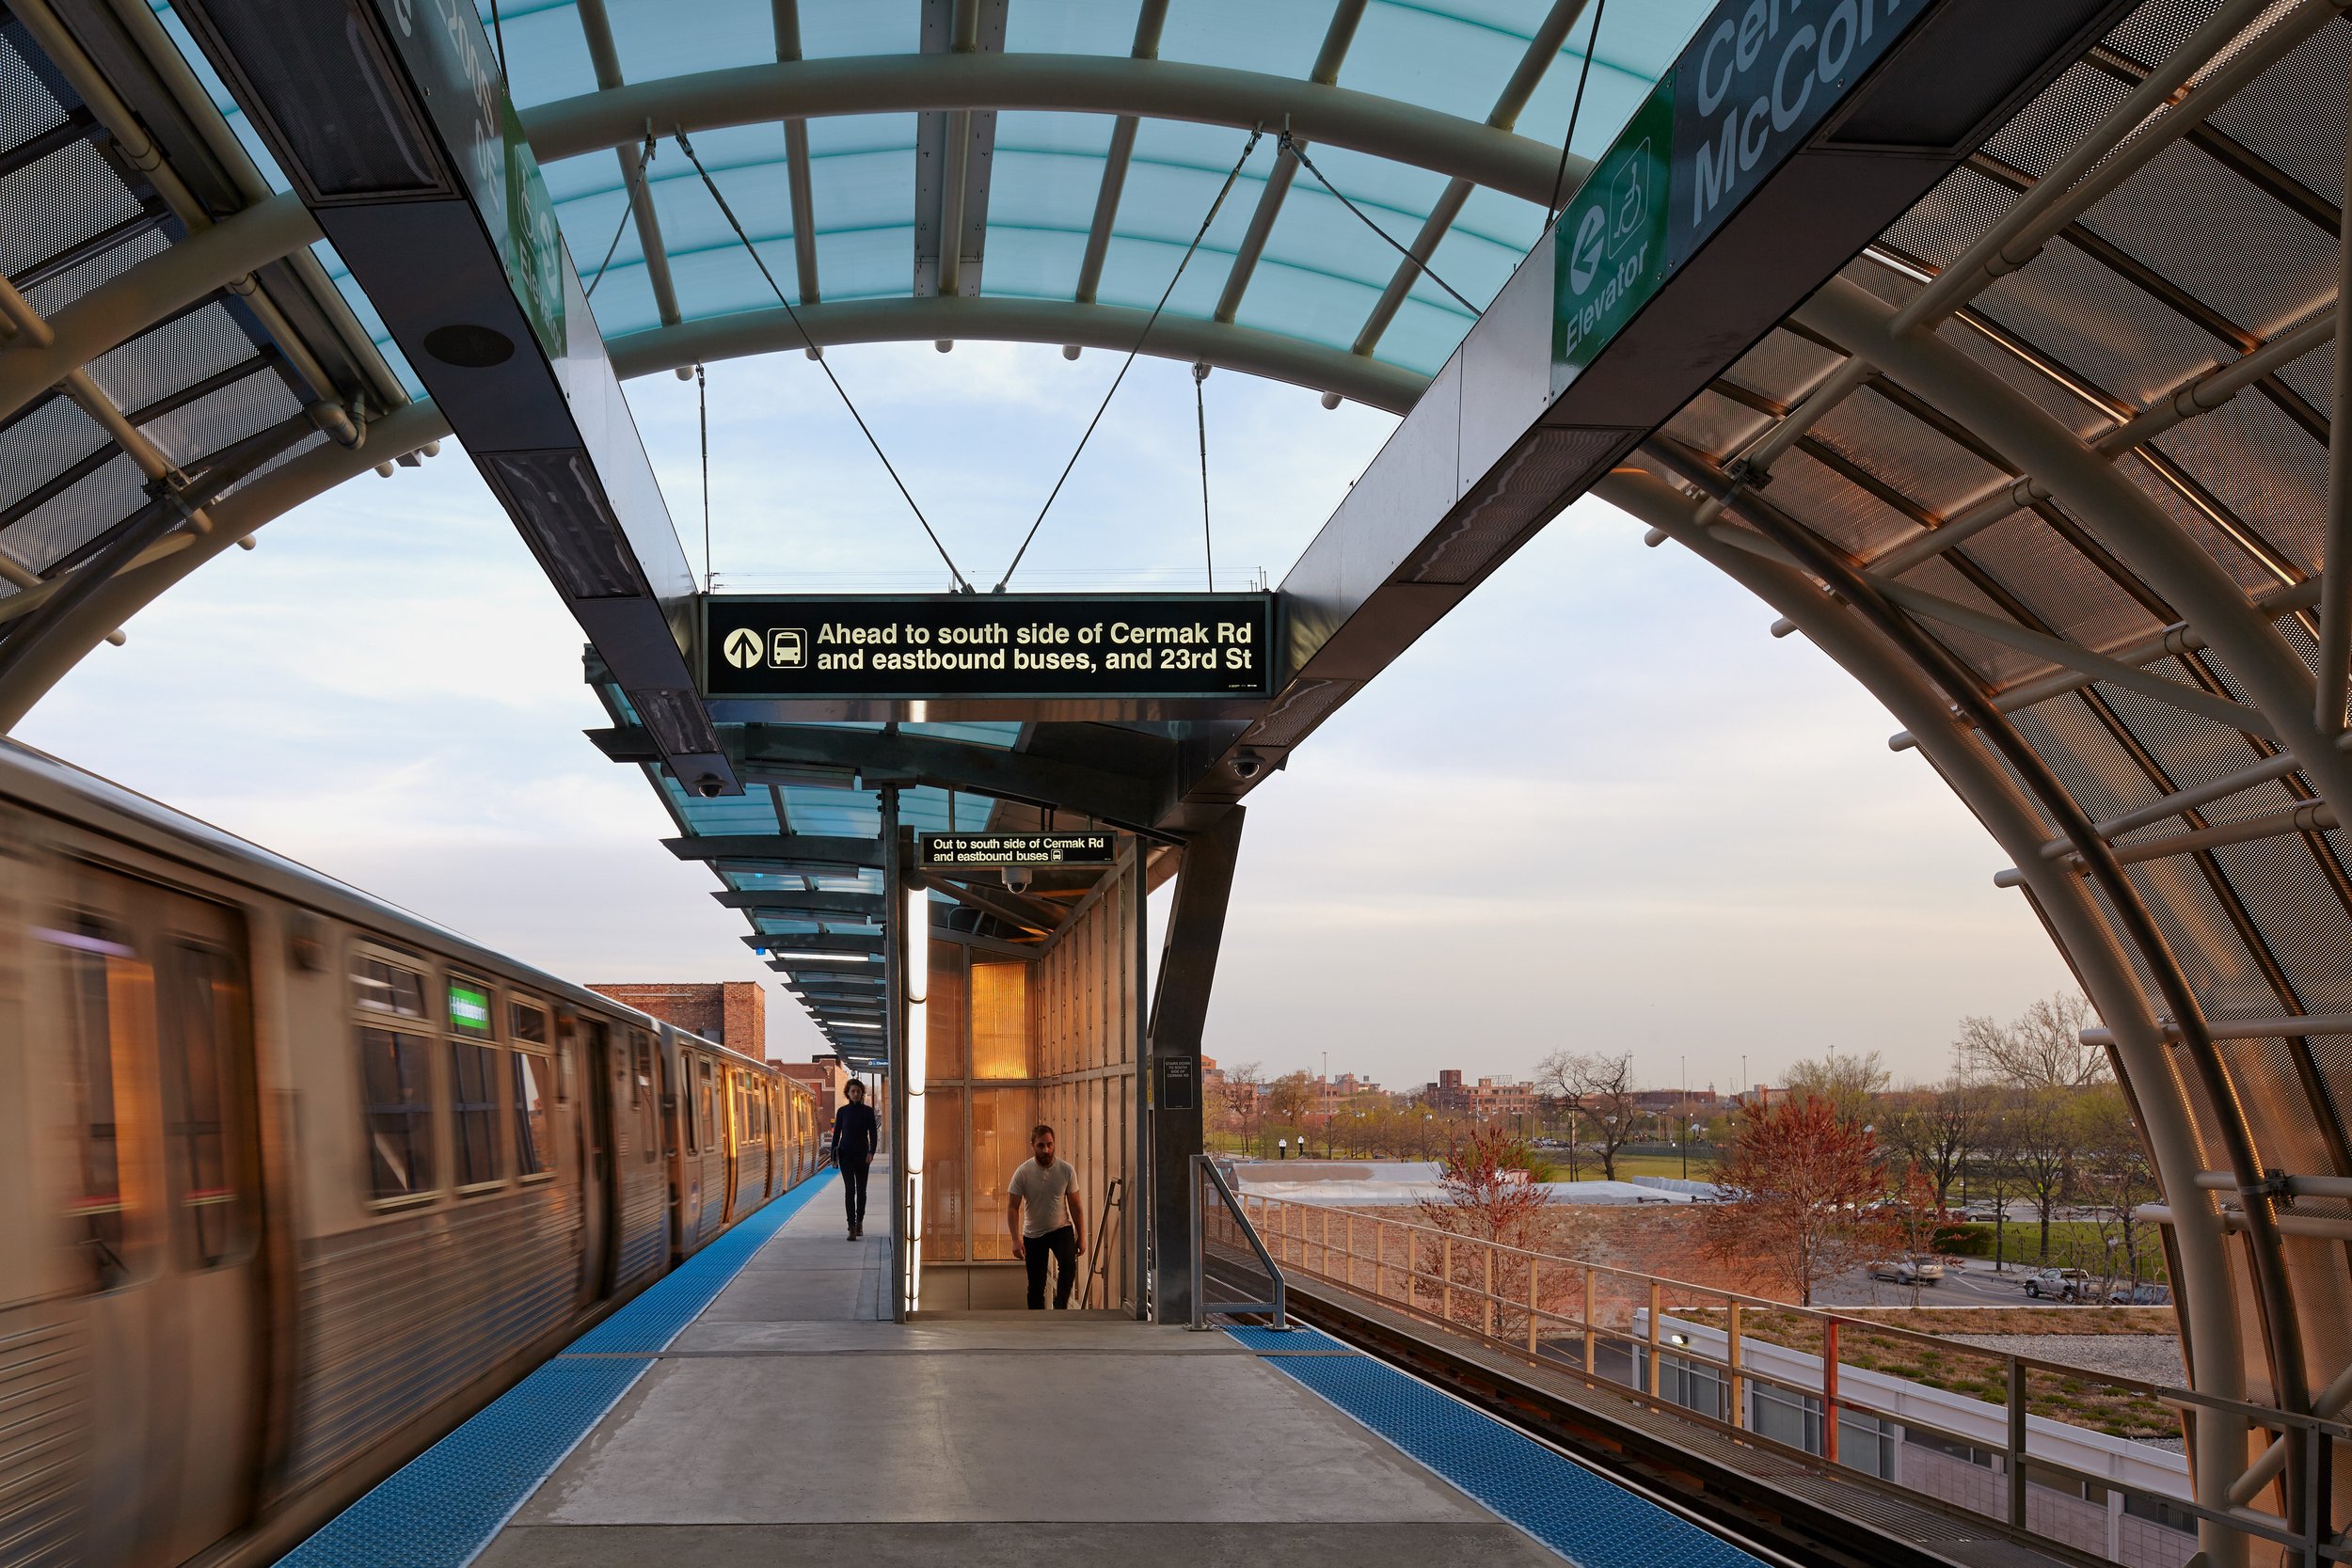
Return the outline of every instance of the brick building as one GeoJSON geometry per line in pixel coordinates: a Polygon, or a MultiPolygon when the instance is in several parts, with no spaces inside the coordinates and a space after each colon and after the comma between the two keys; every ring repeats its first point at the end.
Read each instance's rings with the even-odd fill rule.
{"type": "Polygon", "coordinates": [[[765,993],[757,982],[596,984],[588,989],[757,1059],[766,1058],[765,993]]]}

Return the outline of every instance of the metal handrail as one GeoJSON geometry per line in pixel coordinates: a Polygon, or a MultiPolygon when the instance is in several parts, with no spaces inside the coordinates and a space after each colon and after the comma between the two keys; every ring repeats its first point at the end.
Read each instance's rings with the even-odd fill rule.
{"type": "Polygon", "coordinates": [[[1084,1284],[1079,1295],[1079,1306],[1082,1309],[1090,1307],[1093,1288],[1107,1265],[1104,1240],[1110,1229],[1111,1216],[1123,1212],[1124,1176],[1113,1176],[1107,1184],[1102,1208],[1096,1215],[1093,1241],[1090,1248],[1084,1284]]]}
{"type": "Polygon", "coordinates": [[[1212,1314],[1271,1312],[1274,1329],[1288,1330],[1285,1278],[1211,1157],[1203,1153],[1190,1156],[1195,1177],[1190,1185],[1190,1275],[1192,1305],[1191,1329],[1206,1330],[1212,1314]],[[1202,1201],[1200,1177],[1205,1176],[1215,1188],[1229,1215],[1245,1237],[1272,1282],[1271,1302],[1209,1302],[1206,1298],[1205,1275],[1206,1215],[1202,1201]]]}

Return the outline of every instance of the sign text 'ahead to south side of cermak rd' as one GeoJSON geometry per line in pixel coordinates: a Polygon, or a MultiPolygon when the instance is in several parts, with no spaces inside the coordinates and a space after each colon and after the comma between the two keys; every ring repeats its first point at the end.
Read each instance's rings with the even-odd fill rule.
{"type": "Polygon", "coordinates": [[[1275,596],[1263,594],[799,596],[712,595],[705,600],[703,672],[707,695],[716,698],[1041,698],[1149,696],[1248,697],[1271,695],[1275,596]]]}

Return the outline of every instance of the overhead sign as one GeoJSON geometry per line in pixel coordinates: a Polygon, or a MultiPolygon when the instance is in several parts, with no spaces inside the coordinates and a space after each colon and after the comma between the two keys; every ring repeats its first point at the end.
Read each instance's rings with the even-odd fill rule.
{"type": "Polygon", "coordinates": [[[996,833],[925,833],[918,835],[918,859],[921,865],[938,867],[964,866],[980,867],[1069,864],[1108,865],[1116,860],[1118,835],[1109,832],[1081,832],[996,833]]]}
{"type": "Polygon", "coordinates": [[[701,668],[704,693],[710,698],[1025,698],[1272,695],[1275,600],[1271,594],[1244,594],[816,596],[706,595],[701,668]]]}
{"type": "Polygon", "coordinates": [[[1553,388],[1565,388],[1760,184],[1814,134],[1856,82],[1935,0],[1722,0],[1572,196],[1554,232],[1553,388]]]}

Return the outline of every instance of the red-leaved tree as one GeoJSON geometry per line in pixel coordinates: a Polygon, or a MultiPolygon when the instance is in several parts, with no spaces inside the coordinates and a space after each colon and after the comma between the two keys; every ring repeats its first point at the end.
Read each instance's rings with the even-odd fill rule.
{"type": "Polygon", "coordinates": [[[1452,1135],[1438,1164],[1438,1196],[1419,1200],[1418,1207],[1428,1224],[1485,1241],[1524,1245],[1532,1223],[1545,1207],[1549,1192],[1530,1179],[1527,1144],[1498,1125],[1452,1135]]]}
{"type": "Polygon", "coordinates": [[[1885,1243],[1883,1223],[1869,1208],[1884,1196],[1884,1180],[1873,1134],[1858,1122],[1839,1117],[1831,1100],[1807,1096],[1747,1109],[1713,1179],[1725,1199],[1707,1212],[1703,1223],[1708,1243],[1722,1257],[1747,1260],[1779,1282],[1800,1305],[1811,1306],[1813,1289],[1820,1280],[1863,1263],[1885,1243]]]}

